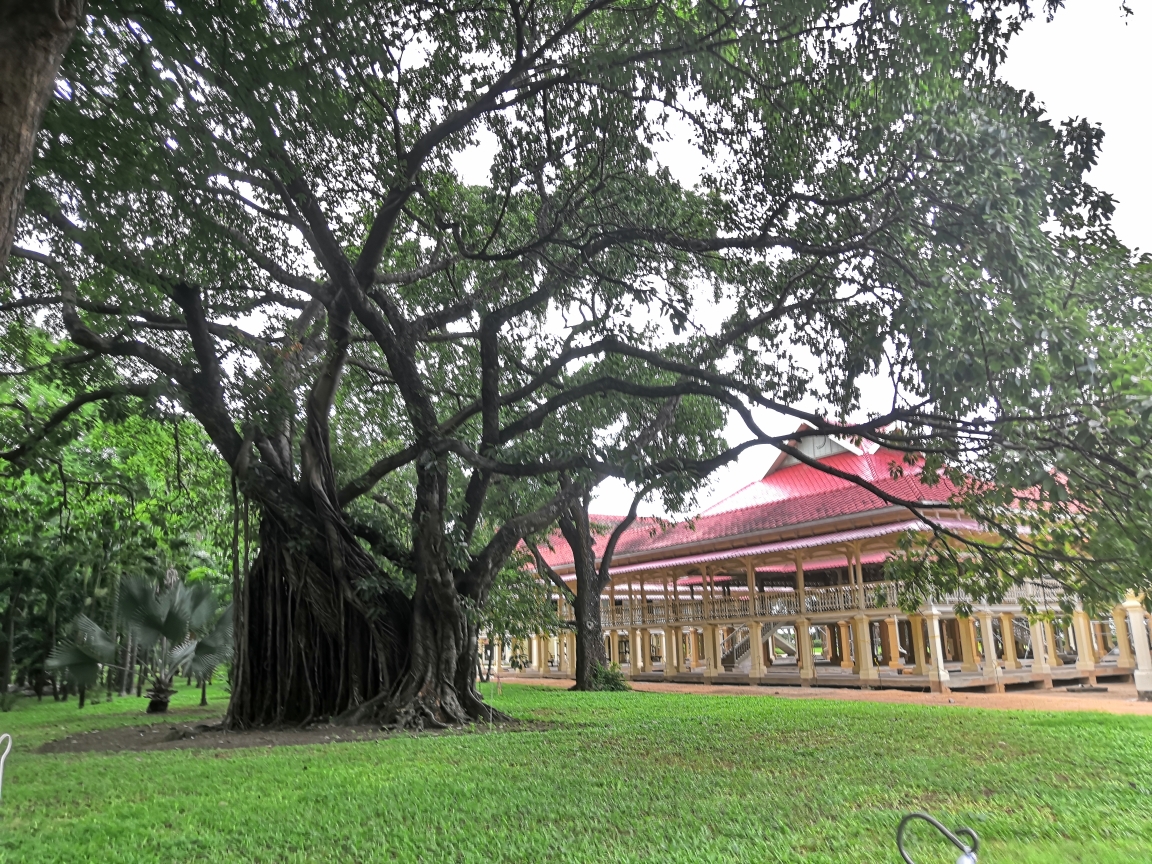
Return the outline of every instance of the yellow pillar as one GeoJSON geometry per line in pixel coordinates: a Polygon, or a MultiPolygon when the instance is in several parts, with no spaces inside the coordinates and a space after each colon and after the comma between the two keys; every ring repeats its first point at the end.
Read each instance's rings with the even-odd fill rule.
{"type": "Polygon", "coordinates": [[[900,649],[897,620],[895,616],[884,619],[883,626],[886,628],[887,636],[889,659],[887,665],[892,669],[900,669],[904,667],[904,663],[900,656],[900,649]]]}
{"type": "Polygon", "coordinates": [[[1050,669],[1047,640],[1043,621],[1039,620],[1030,621],[1030,630],[1033,656],[1032,671],[1039,673],[1049,673],[1050,669]]]}
{"type": "Polygon", "coordinates": [[[747,622],[749,637],[749,656],[750,660],[749,675],[750,679],[755,681],[761,678],[764,673],[762,640],[761,623],[753,619],[747,622]]]}
{"type": "Polygon", "coordinates": [[[1006,670],[1022,669],[1016,648],[1015,633],[1015,619],[1012,613],[1001,613],[1000,618],[1003,647],[1003,665],[1006,670]]]}
{"type": "Polygon", "coordinates": [[[852,657],[852,647],[849,636],[849,623],[846,621],[838,621],[837,625],[839,632],[842,654],[841,667],[845,669],[850,669],[854,668],[854,663],[852,657]]]}
{"type": "Polygon", "coordinates": [[[1094,671],[1096,666],[1094,655],[1090,620],[1086,612],[1081,607],[1073,611],[1073,628],[1077,654],[1076,669],[1083,671],[1094,671]]]}
{"type": "Polygon", "coordinates": [[[711,623],[706,623],[703,628],[704,638],[705,670],[704,672],[706,680],[710,680],[717,674],[719,666],[719,658],[717,655],[717,641],[716,637],[717,627],[711,623]]]}
{"type": "Polygon", "coordinates": [[[912,634],[913,673],[917,675],[928,675],[928,668],[924,634],[925,623],[923,615],[915,614],[909,618],[912,634]]]}
{"type": "Polygon", "coordinates": [[[983,649],[983,664],[985,675],[995,675],[999,667],[992,616],[990,611],[985,610],[978,614],[981,634],[981,641],[983,649]]]}
{"type": "Polygon", "coordinates": [[[1135,667],[1135,663],[1128,631],[1126,609],[1121,605],[1117,605],[1112,612],[1116,635],[1118,658],[1117,664],[1118,668],[1131,669],[1135,667]]]}
{"type": "Polygon", "coordinates": [[[664,629],[664,677],[671,677],[675,675],[681,664],[680,659],[681,645],[680,632],[679,628],[675,628],[671,625],[666,625],[664,629]]]}
{"type": "Polygon", "coordinates": [[[863,613],[855,616],[855,633],[854,669],[862,682],[878,680],[879,676],[878,671],[873,662],[870,623],[867,617],[863,613]]]}
{"type": "Polygon", "coordinates": [[[1101,662],[1110,649],[1106,631],[1102,622],[1098,620],[1093,620],[1091,624],[1096,645],[1094,653],[1094,657],[1097,663],[1101,662]]]}
{"type": "Polygon", "coordinates": [[[975,628],[974,623],[971,617],[958,619],[960,633],[961,651],[961,672],[976,672],[980,670],[977,659],[975,628]]]}
{"type": "Polygon", "coordinates": [[[1149,644],[1149,632],[1145,617],[1144,609],[1133,593],[1129,592],[1123,605],[1127,615],[1134,648],[1135,668],[1133,674],[1138,696],[1141,701],[1152,701],[1152,651],[1149,644]]]}
{"type": "Polygon", "coordinates": [[[811,682],[815,677],[813,649],[810,628],[810,621],[806,618],[798,618],[795,623],[797,663],[802,684],[811,682]]]}
{"type": "Polygon", "coordinates": [[[928,638],[928,674],[931,688],[935,691],[946,689],[950,676],[945,664],[944,657],[943,642],[940,630],[941,619],[939,613],[931,606],[924,614],[924,619],[927,626],[928,638]]]}
{"type": "Polygon", "coordinates": [[[1055,667],[1064,665],[1057,651],[1054,635],[1055,631],[1053,623],[1048,621],[1042,621],[1041,625],[1043,629],[1049,665],[1055,667]]]}

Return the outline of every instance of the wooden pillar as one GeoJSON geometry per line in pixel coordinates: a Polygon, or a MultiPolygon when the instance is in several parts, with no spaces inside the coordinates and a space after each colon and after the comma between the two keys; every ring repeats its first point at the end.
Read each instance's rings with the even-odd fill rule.
{"type": "Polygon", "coordinates": [[[979,672],[979,666],[977,657],[975,625],[971,617],[958,619],[960,634],[961,660],[961,672],[979,672]]]}
{"type": "Polygon", "coordinates": [[[749,641],[748,649],[750,662],[749,671],[749,679],[754,682],[762,678],[764,671],[761,624],[756,618],[756,575],[755,564],[750,560],[745,560],[746,581],[748,596],[748,619],[746,623],[749,641]]]}
{"type": "Polygon", "coordinates": [[[1063,661],[1060,657],[1057,650],[1055,639],[1055,627],[1053,623],[1048,621],[1042,621],[1041,624],[1043,630],[1048,662],[1051,667],[1056,667],[1064,665],[1063,661]]]}
{"type": "Polygon", "coordinates": [[[856,641],[854,655],[854,670],[860,678],[862,683],[877,680],[879,676],[878,670],[874,664],[873,657],[871,635],[871,623],[865,614],[861,613],[855,617],[854,637],[856,641]]]}
{"type": "Polygon", "coordinates": [[[706,622],[703,628],[704,638],[704,652],[705,668],[704,673],[706,682],[712,680],[717,673],[720,659],[717,655],[717,629],[716,625],[706,622]]]}
{"type": "Polygon", "coordinates": [[[887,665],[893,669],[902,669],[905,665],[900,655],[900,647],[897,622],[896,616],[893,616],[885,619],[882,625],[886,631],[887,635],[887,665]]]}
{"type": "Polygon", "coordinates": [[[1112,612],[1115,630],[1118,655],[1117,667],[1124,669],[1133,669],[1135,665],[1134,657],[1132,651],[1132,644],[1129,636],[1126,611],[1123,605],[1117,605],[1112,612]]]}
{"type": "Polygon", "coordinates": [[[1152,701],[1152,650],[1149,643],[1149,632],[1145,618],[1144,609],[1133,593],[1129,592],[1123,604],[1127,616],[1134,649],[1135,668],[1133,674],[1139,701],[1152,701]]]}
{"type": "Polygon", "coordinates": [[[1077,655],[1076,669],[1091,672],[1095,670],[1096,666],[1094,654],[1090,620],[1087,614],[1078,603],[1073,613],[1073,626],[1077,655]]]}
{"type": "Polygon", "coordinates": [[[980,611],[978,616],[980,625],[981,640],[983,649],[983,663],[985,675],[995,674],[999,668],[993,624],[993,617],[989,610],[980,611]]]}
{"type": "Polygon", "coordinates": [[[803,562],[803,557],[800,553],[795,556],[795,564],[796,568],[795,577],[795,587],[797,598],[797,610],[800,617],[807,618],[806,600],[805,577],[803,562]]]}
{"type": "Polygon", "coordinates": [[[774,665],[775,657],[775,640],[777,627],[775,623],[769,623],[761,627],[761,642],[759,646],[763,663],[766,668],[770,668],[774,665]]]}
{"type": "Polygon", "coordinates": [[[665,677],[671,677],[675,675],[681,665],[681,640],[680,629],[671,625],[665,625],[664,632],[664,658],[665,664],[664,673],[665,677]]]}
{"type": "Polygon", "coordinates": [[[1016,647],[1015,632],[1015,619],[1012,613],[1000,613],[1001,635],[1003,646],[1003,665],[1006,670],[1012,670],[1022,668],[1016,647]]]}
{"type": "Polygon", "coordinates": [[[925,624],[924,617],[918,613],[910,617],[913,664],[913,673],[917,675],[928,675],[927,653],[925,649],[925,624]]]}
{"type": "Polygon", "coordinates": [[[924,617],[928,634],[928,673],[931,689],[936,692],[942,692],[947,690],[950,676],[945,664],[943,641],[941,635],[941,619],[939,613],[935,608],[930,607],[925,610],[924,617]]]}
{"type": "Polygon", "coordinates": [[[840,620],[837,624],[839,635],[838,641],[841,652],[840,668],[851,669],[854,667],[849,632],[849,622],[840,620]]]}
{"type": "Polygon", "coordinates": [[[749,657],[750,661],[749,672],[749,678],[754,682],[760,679],[764,672],[763,660],[761,624],[753,619],[747,622],[749,645],[749,657]]]}
{"type": "Polygon", "coordinates": [[[1094,619],[1091,623],[1092,631],[1095,638],[1095,646],[1094,657],[1097,663],[1101,663],[1104,657],[1110,652],[1111,648],[1107,636],[1107,632],[1102,622],[1094,619]]]}
{"type": "Polygon", "coordinates": [[[1033,656],[1032,671],[1036,673],[1046,674],[1050,673],[1050,665],[1048,661],[1048,649],[1042,621],[1038,619],[1030,622],[1031,647],[1033,656]]]}
{"type": "Polygon", "coordinates": [[[795,625],[797,663],[802,686],[810,684],[815,678],[813,649],[810,628],[810,623],[807,618],[801,617],[796,620],[795,625]]]}

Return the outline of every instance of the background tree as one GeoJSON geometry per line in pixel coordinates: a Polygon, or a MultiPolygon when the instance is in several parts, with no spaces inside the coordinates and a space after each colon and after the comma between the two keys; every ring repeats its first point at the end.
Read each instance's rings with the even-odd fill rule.
{"type": "Polygon", "coordinates": [[[63,56],[84,13],[85,0],[3,0],[0,4],[0,273],[3,273],[16,230],[28,171],[35,151],[36,137],[45,108],[53,92],[63,56]]]}
{"type": "Polygon", "coordinates": [[[700,477],[754,445],[789,445],[759,428],[752,409],[765,408],[807,421],[818,435],[856,408],[860,375],[887,371],[896,393],[890,411],[840,430],[943,460],[1032,393],[1027,360],[1061,310],[1054,289],[1061,266],[1049,225],[1103,217],[1109,203],[1083,182],[1092,136],[1045,124],[1036,105],[995,78],[996,65],[1027,7],[797,2],[649,5],[597,0],[584,5],[314,3],[141,4],[98,9],[64,61],[65,93],[48,114],[23,232],[50,252],[20,247],[5,311],[18,332],[42,313],[113,380],[75,398],[166,397],[196,419],[260,514],[259,553],[238,603],[237,675],[229,722],[238,725],[332,717],[416,725],[492,717],[474,689],[475,616],[520,538],[542,531],[603,475],[645,484],[672,471],[700,477]],[[743,417],[749,437],[700,459],[647,459],[631,450],[627,422],[587,427],[585,407],[613,393],[647,402],[651,414],[674,397],[706,399],[743,417]],[[660,166],[654,149],[675,119],[692,133],[709,167],[691,190],[660,166]],[[454,162],[481,136],[496,148],[487,186],[464,185],[454,162]]]}
{"type": "MultiPolygon", "coordinates": [[[[131,657],[128,635],[115,610],[120,581],[125,574],[143,574],[160,581],[171,569],[211,589],[223,603],[230,598],[231,581],[227,575],[232,532],[226,470],[209,448],[198,423],[180,422],[159,404],[123,403],[113,398],[83,405],[52,422],[52,409],[82,389],[82,379],[71,377],[76,352],[45,339],[43,333],[31,328],[8,342],[0,389],[0,432],[5,440],[36,440],[38,447],[11,450],[0,484],[0,597],[8,596],[4,622],[12,628],[13,640],[0,639],[0,679],[42,692],[48,686],[55,697],[64,682],[44,666],[48,656],[76,615],[83,614],[110,634],[120,653],[115,667],[124,667],[131,657]]],[[[103,676],[109,688],[129,689],[124,672],[103,676]]]]}

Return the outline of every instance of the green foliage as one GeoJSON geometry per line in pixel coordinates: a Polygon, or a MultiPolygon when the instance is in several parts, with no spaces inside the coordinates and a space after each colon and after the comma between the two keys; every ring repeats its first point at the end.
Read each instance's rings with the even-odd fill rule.
{"type": "MultiPolygon", "coordinates": [[[[594,861],[685,862],[739,860],[849,864],[898,861],[893,833],[904,812],[927,809],[950,826],[970,825],[981,834],[981,862],[1127,864],[1152,858],[1152,801],[1143,771],[1152,759],[1152,719],[1146,716],[1004,711],[814,699],[651,693],[582,693],[505,684],[495,706],[531,724],[526,728],[446,735],[398,736],[376,742],[338,742],[300,747],[44,755],[33,752],[44,741],[99,728],[140,726],[145,700],[121,699],[81,713],[62,705],[25,700],[4,720],[17,745],[6,767],[0,857],[3,861],[61,862],[113,859],[127,863],[245,859],[311,861],[594,861]]],[[[220,714],[197,709],[195,690],[173,697],[174,720],[198,722],[220,714]]],[[[916,861],[944,861],[945,848],[917,835],[916,861]]]]}
{"type": "MultiPolygon", "coordinates": [[[[231,658],[233,649],[233,624],[231,603],[218,618],[215,599],[209,586],[199,582],[190,587],[174,578],[158,591],[153,581],[140,577],[126,577],[120,584],[118,612],[135,642],[140,661],[152,660],[153,683],[150,691],[154,700],[167,704],[173,679],[181,671],[202,681],[210,677],[216,667],[231,658]]],[[[102,665],[114,664],[119,650],[116,639],[82,614],[73,624],[74,636],[54,649],[46,664],[48,669],[62,669],[80,686],[91,687],[96,684],[102,665]]]]}
{"type": "Polygon", "coordinates": [[[591,674],[592,690],[597,691],[617,692],[631,690],[631,686],[627,681],[620,668],[619,664],[611,663],[607,668],[597,665],[593,668],[591,674]]]}
{"type": "Polygon", "coordinates": [[[70,641],[60,643],[51,651],[46,664],[47,668],[64,670],[77,686],[92,688],[97,684],[101,667],[115,662],[117,650],[116,642],[96,624],[84,615],[79,615],[72,624],[73,635],[70,641]]]}

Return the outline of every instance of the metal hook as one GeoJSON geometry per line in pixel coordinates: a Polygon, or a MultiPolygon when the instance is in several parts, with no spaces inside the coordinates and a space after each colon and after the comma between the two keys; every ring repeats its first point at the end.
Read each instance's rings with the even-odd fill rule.
{"type": "Polygon", "coordinates": [[[7,745],[2,754],[0,754],[0,793],[2,793],[3,775],[4,765],[7,757],[12,747],[12,739],[10,735],[6,733],[4,734],[0,734],[0,744],[3,744],[4,740],[7,739],[7,745]]]}
{"type": "Polygon", "coordinates": [[[924,820],[934,827],[962,853],[957,860],[957,864],[977,864],[977,852],[979,844],[979,839],[977,835],[971,828],[961,827],[954,832],[950,830],[933,817],[923,812],[914,812],[905,816],[899,824],[896,837],[898,849],[906,864],[916,864],[905,850],[903,843],[903,835],[909,823],[915,819],[924,820]],[[956,835],[964,835],[972,840],[970,847],[956,835]]]}

